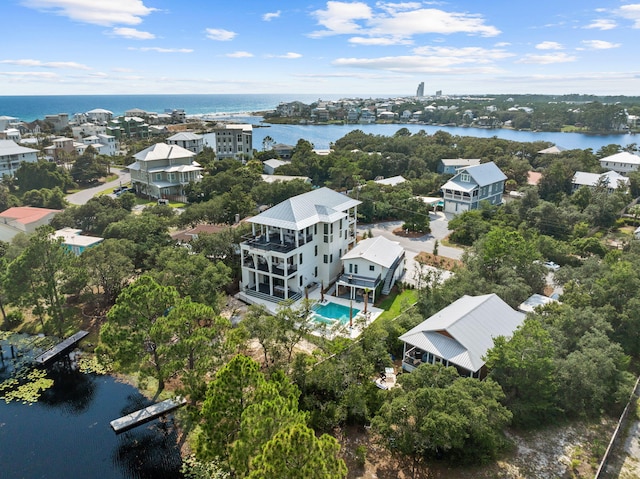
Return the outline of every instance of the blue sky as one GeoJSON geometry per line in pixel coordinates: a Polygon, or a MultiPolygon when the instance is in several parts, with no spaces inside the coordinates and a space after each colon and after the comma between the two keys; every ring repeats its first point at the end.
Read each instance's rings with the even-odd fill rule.
{"type": "Polygon", "coordinates": [[[640,95],[640,65],[636,48],[640,40],[640,1],[544,0],[531,1],[477,0],[383,2],[379,1],[161,0],[1,0],[0,13],[4,42],[0,55],[0,95],[188,93],[290,93],[347,94],[355,96],[415,94],[417,83],[424,81],[427,95],[441,89],[444,94],[525,93],[582,93],[640,95]]]}

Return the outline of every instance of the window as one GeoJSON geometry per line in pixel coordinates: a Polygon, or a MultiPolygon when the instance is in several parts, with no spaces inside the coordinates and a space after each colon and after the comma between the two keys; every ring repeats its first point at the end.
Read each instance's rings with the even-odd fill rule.
{"type": "Polygon", "coordinates": [[[324,254],[326,255],[323,255],[323,260],[326,265],[328,262],[328,255],[324,254]]]}
{"type": "Polygon", "coordinates": [[[375,267],[374,265],[370,265],[369,268],[370,271],[375,271],[375,267]]]}
{"type": "Polygon", "coordinates": [[[349,263],[349,273],[353,273],[353,264],[351,263],[349,263]]]}
{"type": "Polygon", "coordinates": [[[329,257],[330,259],[331,264],[333,261],[333,256],[331,253],[329,257]]]}
{"type": "Polygon", "coordinates": [[[162,173],[157,173],[156,175],[156,179],[157,181],[162,180],[162,173]]]}
{"type": "Polygon", "coordinates": [[[317,265],[314,269],[314,277],[317,277],[318,273],[318,270],[317,265]]]}
{"type": "Polygon", "coordinates": [[[314,256],[318,256],[318,247],[316,244],[314,247],[314,256]]]}
{"type": "Polygon", "coordinates": [[[301,274],[299,281],[299,285],[302,286],[303,284],[303,278],[301,274]]]}
{"type": "Polygon", "coordinates": [[[358,274],[358,266],[356,263],[354,266],[354,274],[358,274]]]}
{"type": "Polygon", "coordinates": [[[303,255],[301,252],[299,255],[299,264],[302,264],[303,262],[303,255]]]}
{"type": "Polygon", "coordinates": [[[470,175],[467,173],[461,173],[460,177],[460,181],[465,182],[470,182],[470,175]]]}

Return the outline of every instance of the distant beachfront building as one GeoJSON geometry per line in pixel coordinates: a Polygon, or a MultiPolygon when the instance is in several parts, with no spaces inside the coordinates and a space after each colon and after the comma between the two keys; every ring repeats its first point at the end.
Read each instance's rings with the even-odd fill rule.
{"type": "Polygon", "coordinates": [[[55,132],[59,133],[69,126],[69,116],[66,112],[53,115],[45,115],[44,121],[52,124],[55,132]]]}
{"type": "Polygon", "coordinates": [[[190,132],[181,132],[167,138],[166,143],[172,145],[176,145],[193,152],[197,154],[203,151],[204,145],[204,140],[203,136],[190,132]]]}
{"type": "Polygon", "coordinates": [[[229,124],[213,129],[215,135],[216,155],[218,159],[226,158],[243,159],[250,159],[253,157],[252,134],[252,125],[248,124],[229,124]]]}
{"type": "Polygon", "coordinates": [[[97,108],[99,109],[94,109],[86,112],[86,116],[89,121],[100,124],[105,124],[110,121],[113,117],[113,113],[110,111],[105,109],[101,109],[97,108]]]}
{"type": "Polygon", "coordinates": [[[4,175],[13,176],[15,172],[19,167],[22,162],[27,162],[32,163],[37,162],[38,158],[37,159],[38,150],[21,146],[11,140],[0,140],[0,177],[4,175]]]}
{"type": "Polygon", "coordinates": [[[424,82],[420,82],[417,88],[416,96],[419,97],[423,97],[424,95],[424,82]]]}

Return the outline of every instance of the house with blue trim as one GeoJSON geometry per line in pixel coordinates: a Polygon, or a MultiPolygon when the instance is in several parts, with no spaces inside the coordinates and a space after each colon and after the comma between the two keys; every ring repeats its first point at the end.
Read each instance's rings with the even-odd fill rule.
{"type": "Polygon", "coordinates": [[[441,189],[443,193],[444,207],[445,212],[455,214],[478,208],[481,201],[487,201],[493,205],[498,205],[502,203],[502,195],[507,177],[492,161],[481,165],[463,167],[458,170],[457,174],[444,184],[441,189]]]}

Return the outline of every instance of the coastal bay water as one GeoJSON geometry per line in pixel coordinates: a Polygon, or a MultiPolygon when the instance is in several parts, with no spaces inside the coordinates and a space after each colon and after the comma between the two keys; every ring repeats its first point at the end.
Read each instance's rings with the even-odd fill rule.
{"type": "MultiPolygon", "coordinates": [[[[454,135],[488,138],[495,136],[509,140],[522,142],[547,141],[569,149],[584,149],[591,148],[594,152],[606,145],[615,144],[624,147],[637,142],[638,138],[632,134],[610,135],[592,135],[573,133],[518,131],[506,129],[487,129],[409,124],[289,125],[271,125],[260,123],[262,118],[258,116],[239,115],[243,113],[272,110],[281,102],[301,101],[308,104],[318,100],[337,100],[348,95],[298,94],[214,94],[210,95],[94,95],[44,96],[0,96],[0,116],[5,115],[15,117],[23,121],[31,121],[44,118],[46,114],[67,113],[71,116],[76,113],[98,108],[106,109],[118,115],[136,107],[151,112],[162,112],[166,109],[184,109],[188,116],[213,116],[223,118],[225,114],[233,114],[228,118],[235,121],[259,124],[266,127],[254,129],[254,148],[261,149],[264,137],[268,135],[277,142],[294,145],[301,138],[310,141],[318,149],[328,149],[332,143],[356,128],[375,135],[392,135],[399,129],[405,127],[413,133],[423,130],[429,134],[442,130],[454,135]]],[[[385,96],[366,96],[380,99],[385,96]]]]}

